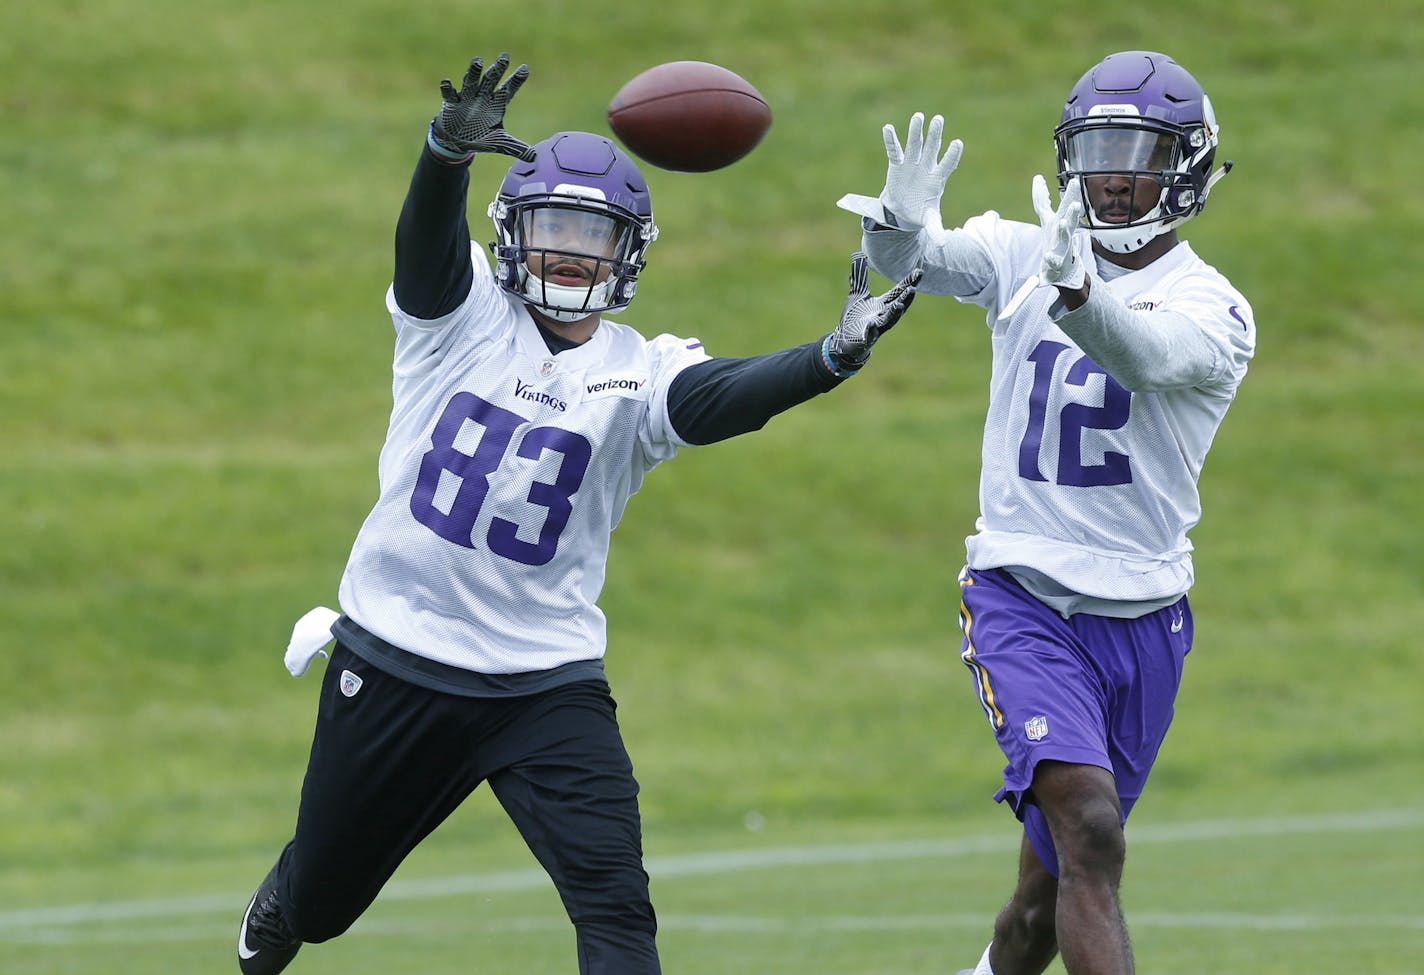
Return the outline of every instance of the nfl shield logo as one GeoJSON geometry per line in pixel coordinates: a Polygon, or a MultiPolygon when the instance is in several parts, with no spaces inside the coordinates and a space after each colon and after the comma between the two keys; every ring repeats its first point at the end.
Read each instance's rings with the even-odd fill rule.
{"type": "Polygon", "coordinates": [[[1039,741],[1045,738],[1048,734],[1048,724],[1046,716],[1039,715],[1032,718],[1025,722],[1024,726],[1026,737],[1031,741],[1039,741]]]}
{"type": "Polygon", "coordinates": [[[539,366],[538,370],[540,378],[547,378],[555,372],[556,362],[551,358],[542,361],[539,366]]]}
{"type": "Polygon", "coordinates": [[[354,697],[360,689],[363,683],[361,678],[348,670],[343,670],[340,677],[339,687],[342,694],[349,698],[354,697]]]}

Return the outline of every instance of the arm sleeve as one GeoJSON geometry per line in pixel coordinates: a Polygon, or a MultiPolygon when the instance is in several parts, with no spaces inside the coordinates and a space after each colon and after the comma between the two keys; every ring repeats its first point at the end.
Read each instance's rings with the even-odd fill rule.
{"type": "Polygon", "coordinates": [[[674,379],[668,393],[668,417],[676,434],[689,444],[705,445],[760,429],[774,416],[840,384],[821,361],[820,340],[780,351],[747,358],[712,358],[686,368],[674,379]]]}
{"type": "Polygon", "coordinates": [[[966,298],[981,293],[994,276],[994,266],[988,254],[975,239],[961,230],[926,228],[913,232],[884,227],[865,219],[863,223],[862,247],[867,254],[872,268],[884,277],[897,281],[903,278],[918,265],[923,269],[923,276],[917,288],[920,293],[966,298]]]}
{"type": "Polygon", "coordinates": [[[1159,391],[1196,386],[1213,375],[1217,362],[1217,349],[1196,322],[1183,313],[1163,310],[1137,311],[1129,308],[1096,282],[1083,306],[1069,312],[1060,298],[1048,310],[1055,323],[1120,384],[1130,391],[1159,391]]]}
{"type": "Polygon", "coordinates": [[[427,146],[422,149],[397,223],[395,241],[394,298],[399,308],[414,319],[437,320],[459,307],[472,286],[471,244],[466,212],[469,177],[469,166],[440,163],[427,146]]]}

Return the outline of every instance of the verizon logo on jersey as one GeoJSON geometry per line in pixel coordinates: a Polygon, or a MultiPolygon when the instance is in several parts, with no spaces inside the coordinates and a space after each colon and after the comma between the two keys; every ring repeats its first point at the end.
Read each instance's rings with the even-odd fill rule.
{"type": "Polygon", "coordinates": [[[548,407],[560,412],[566,411],[568,407],[566,402],[557,398],[546,392],[534,389],[531,385],[516,378],[515,396],[520,399],[548,407]]]}
{"type": "Polygon", "coordinates": [[[586,387],[586,391],[589,395],[616,390],[626,390],[635,391],[640,389],[646,384],[646,379],[616,378],[590,384],[586,387]]]}

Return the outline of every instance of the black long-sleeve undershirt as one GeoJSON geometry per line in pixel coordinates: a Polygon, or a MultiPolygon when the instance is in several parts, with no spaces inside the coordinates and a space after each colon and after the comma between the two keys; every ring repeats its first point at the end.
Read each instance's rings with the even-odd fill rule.
{"type": "Polygon", "coordinates": [[[413,317],[429,320],[440,318],[458,308],[469,292],[474,278],[470,258],[470,233],[466,215],[469,180],[469,166],[440,163],[427,146],[423,147],[397,222],[393,287],[398,307],[413,317]]]}
{"type": "MultiPolygon", "coordinates": [[[[743,358],[715,358],[687,367],[673,380],[668,397],[669,418],[678,435],[691,444],[708,444],[762,428],[772,417],[841,383],[822,361],[819,340],[775,352],[743,358]]],[[[469,180],[468,165],[446,165],[423,146],[397,223],[393,288],[398,306],[409,315],[428,320],[442,317],[458,308],[473,284],[473,272],[470,261],[470,234],[466,215],[469,180]]],[[[572,348],[574,344],[541,324],[534,318],[552,354],[572,348]]]]}
{"type": "Polygon", "coordinates": [[[668,414],[673,427],[684,440],[693,445],[709,444],[762,428],[772,417],[841,383],[823,364],[819,340],[799,346],[746,358],[715,358],[690,366],[673,379],[668,396],[668,414]]]}

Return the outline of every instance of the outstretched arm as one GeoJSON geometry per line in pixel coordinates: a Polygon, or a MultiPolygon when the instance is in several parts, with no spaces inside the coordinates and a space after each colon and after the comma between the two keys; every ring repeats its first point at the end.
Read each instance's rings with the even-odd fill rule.
{"type": "Polygon", "coordinates": [[[713,443],[762,428],[773,416],[835,387],[843,380],[829,373],[821,362],[820,342],[812,342],[771,353],[744,358],[716,357],[686,368],[674,379],[668,394],[668,413],[673,428],[687,443],[700,445],[713,443]]]}
{"type": "Polygon", "coordinates": [[[466,214],[469,174],[468,165],[452,166],[439,162],[428,145],[422,148],[396,227],[394,289],[396,304],[407,314],[417,319],[434,320],[455,310],[470,292],[473,275],[470,254],[470,235],[466,214]]]}
{"type": "Polygon", "coordinates": [[[877,199],[850,193],[838,200],[838,206],[873,221],[875,225],[908,231],[942,227],[940,208],[942,195],[948,179],[957,167],[963,151],[963,142],[953,139],[940,157],[944,120],[940,115],[933,116],[926,133],[923,113],[915,113],[908,124],[906,143],[902,147],[893,124],[885,124],[881,130],[887,157],[887,174],[884,188],[877,199]]]}
{"type": "Polygon", "coordinates": [[[981,249],[964,234],[942,228],[941,200],[948,178],[957,168],[963,152],[963,141],[954,138],[940,155],[944,124],[943,116],[934,115],[926,131],[924,114],[917,112],[910,118],[903,147],[893,124],[883,125],[882,134],[887,160],[885,185],[878,197],[846,193],[836,205],[862,217],[862,244],[875,271],[895,280],[918,266],[924,271],[919,290],[932,294],[964,296],[980,293],[994,271],[981,249]]]}
{"type": "Polygon", "coordinates": [[[898,322],[913,300],[919,271],[913,271],[881,296],[872,296],[868,289],[867,256],[858,252],[852,258],[849,293],[838,326],[820,341],[749,358],[715,358],[688,367],[673,380],[668,397],[669,418],[678,435],[690,444],[708,444],[760,429],[774,416],[838,385],[865,365],[873,345],[898,322]]]}
{"type": "Polygon", "coordinates": [[[431,124],[400,214],[396,227],[394,289],[397,305],[410,316],[427,320],[441,317],[458,308],[471,287],[470,237],[466,214],[470,162],[476,153],[487,152],[523,157],[533,151],[502,128],[505,109],[530,72],[522,64],[503,85],[499,83],[508,65],[508,55],[501,54],[486,72],[481,58],[473,59],[458,93],[447,79],[441,82],[442,106],[431,124]]]}

